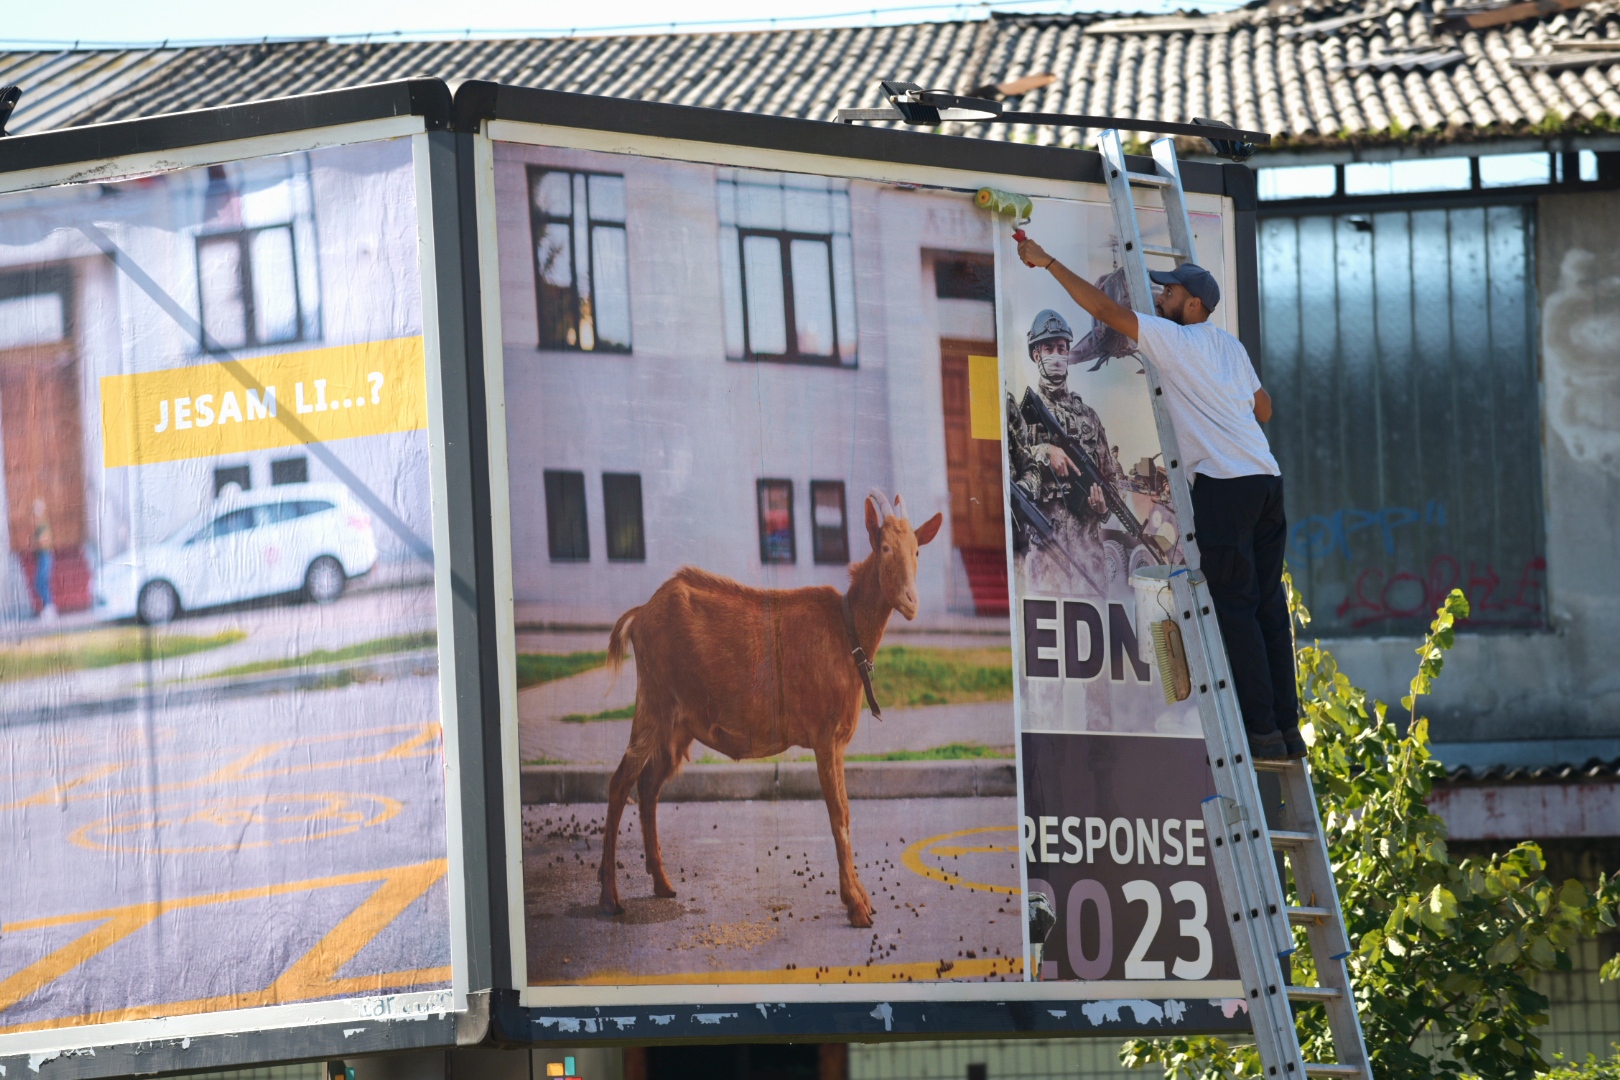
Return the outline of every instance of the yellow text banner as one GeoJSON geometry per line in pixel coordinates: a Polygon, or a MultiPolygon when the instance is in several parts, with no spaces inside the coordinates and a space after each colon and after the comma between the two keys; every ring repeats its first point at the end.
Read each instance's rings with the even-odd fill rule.
{"type": "Polygon", "coordinates": [[[420,429],[427,427],[426,379],[423,338],[418,336],[104,378],[100,380],[105,467],[118,467],[214,456],[420,429]]]}

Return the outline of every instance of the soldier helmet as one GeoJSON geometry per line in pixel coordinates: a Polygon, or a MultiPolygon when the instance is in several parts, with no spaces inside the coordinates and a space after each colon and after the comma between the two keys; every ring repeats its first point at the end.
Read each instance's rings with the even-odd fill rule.
{"type": "Polygon", "coordinates": [[[1037,345],[1044,341],[1059,339],[1064,339],[1072,344],[1074,337],[1073,331],[1063,316],[1051,309],[1044,309],[1035,316],[1027,336],[1027,345],[1033,356],[1033,351],[1037,345]]]}

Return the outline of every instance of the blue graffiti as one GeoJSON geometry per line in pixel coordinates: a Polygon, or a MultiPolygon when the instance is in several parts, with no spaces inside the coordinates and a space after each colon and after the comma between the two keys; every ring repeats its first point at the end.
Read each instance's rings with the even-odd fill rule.
{"type": "Polygon", "coordinates": [[[1445,503],[1430,500],[1419,510],[1407,507],[1393,506],[1370,510],[1342,509],[1328,515],[1313,515],[1296,524],[1291,531],[1289,545],[1295,558],[1302,560],[1321,559],[1336,553],[1348,560],[1353,558],[1350,549],[1350,537],[1367,530],[1376,529],[1381,533],[1384,552],[1388,555],[1395,555],[1395,530],[1413,524],[1443,526],[1447,523],[1445,503]]]}

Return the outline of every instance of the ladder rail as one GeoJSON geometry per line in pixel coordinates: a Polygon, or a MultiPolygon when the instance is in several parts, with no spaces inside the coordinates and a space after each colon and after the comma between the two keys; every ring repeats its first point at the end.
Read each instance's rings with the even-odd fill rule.
{"type": "MultiPolygon", "coordinates": [[[[1216,791],[1202,806],[1214,866],[1266,1080],[1305,1080],[1306,1076],[1372,1080],[1348,968],[1349,944],[1307,766],[1302,762],[1251,762],[1234,683],[1200,563],[1187,476],[1156,368],[1143,356],[1142,361],[1165,462],[1187,570],[1173,574],[1170,583],[1185,632],[1183,636],[1216,791]],[[1314,1063],[1304,1061],[1294,1020],[1294,1003],[1325,1009],[1338,1062],[1314,1063]],[[1317,986],[1289,987],[1281,963],[1295,951],[1294,924],[1302,926],[1318,975],[1317,986]],[[1285,802],[1277,829],[1268,825],[1256,777],[1257,766],[1281,775],[1285,802]],[[1285,852],[1296,883],[1298,905],[1289,907],[1273,851],[1285,852]]],[[[1099,142],[1130,304],[1139,313],[1155,313],[1147,256],[1196,263],[1196,248],[1173,139],[1157,139],[1153,145],[1154,173],[1130,172],[1119,130],[1109,129],[1100,133],[1099,142]],[[1169,247],[1143,244],[1131,185],[1158,189],[1171,240],[1169,247]]]]}

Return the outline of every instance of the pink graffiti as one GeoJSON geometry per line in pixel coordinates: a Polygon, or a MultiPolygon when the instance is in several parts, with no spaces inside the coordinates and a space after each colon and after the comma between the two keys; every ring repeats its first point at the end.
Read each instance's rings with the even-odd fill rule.
{"type": "Polygon", "coordinates": [[[1340,619],[1351,616],[1355,628],[1390,619],[1430,618],[1452,589],[1460,586],[1469,600],[1471,614],[1467,622],[1500,626],[1539,625],[1544,585],[1541,575],[1548,565],[1542,556],[1526,559],[1516,583],[1505,588],[1493,564],[1470,562],[1465,583],[1459,560],[1453,555],[1439,555],[1430,562],[1426,577],[1410,570],[1388,574],[1380,568],[1365,568],[1357,575],[1349,595],[1335,610],[1340,619]]]}

